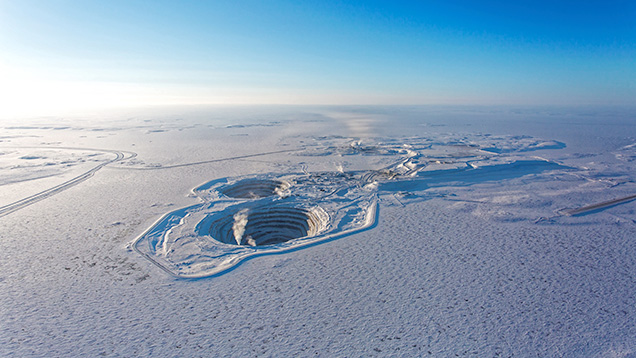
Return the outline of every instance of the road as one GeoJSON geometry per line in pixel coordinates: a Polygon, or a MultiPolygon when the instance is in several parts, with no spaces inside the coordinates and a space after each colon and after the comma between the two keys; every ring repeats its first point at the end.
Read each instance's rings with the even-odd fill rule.
{"type": "MultiPolygon", "coordinates": [[[[12,203],[0,207],[0,217],[2,217],[59,193],[81,183],[88,179],[105,166],[136,157],[137,153],[126,151],[122,151],[92,148],[66,147],[50,147],[43,146],[39,147],[12,147],[19,149],[45,149],[80,150],[91,151],[116,154],[116,158],[102,163],[86,172],[58,185],[12,203]]],[[[156,167],[110,167],[114,169],[137,170],[150,170],[169,169],[217,162],[242,159],[281,153],[298,151],[301,149],[290,149],[275,151],[258,153],[203,161],[156,167]]]]}
{"type": "Polygon", "coordinates": [[[0,207],[0,217],[2,217],[59,193],[84,181],[90,178],[98,171],[107,165],[115,163],[126,159],[130,159],[136,157],[137,153],[103,149],[87,148],[65,147],[18,147],[21,149],[29,148],[30,149],[51,149],[74,150],[80,150],[110,153],[115,154],[117,157],[109,161],[103,162],[91,169],[67,181],[53,187],[17,201],[0,207]]]}

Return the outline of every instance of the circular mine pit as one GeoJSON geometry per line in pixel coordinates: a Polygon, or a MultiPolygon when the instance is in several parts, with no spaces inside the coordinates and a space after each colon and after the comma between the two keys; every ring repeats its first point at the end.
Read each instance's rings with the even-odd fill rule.
{"type": "Polygon", "coordinates": [[[263,198],[275,195],[283,196],[284,192],[291,186],[286,182],[276,180],[260,179],[246,179],[221,189],[220,192],[225,195],[232,198],[251,199],[263,198]]]}
{"type": "Polygon", "coordinates": [[[270,207],[250,208],[227,210],[220,213],[203,228],[203,234],[208,234],[217,240],[226,244],[248,246],[263,246],[277,244],[304,237],[317,235],[326,227],[328,219],[327,214],[318,207],[310,209],[282,206],[274,206],[270,207]]]}

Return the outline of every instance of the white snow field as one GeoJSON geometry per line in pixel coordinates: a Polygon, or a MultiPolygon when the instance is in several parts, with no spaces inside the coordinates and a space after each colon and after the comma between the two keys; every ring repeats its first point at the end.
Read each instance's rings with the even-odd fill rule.
{"type": "Polygon", "coordinates": [[[635,108],[393,107],[341,107],[257,106],[241,107],[169,108],[57,118],[3,119],[0,124],[0,357],[212,357],[217,356],[430,357],[636,357],[636,112],[635,108]]]}

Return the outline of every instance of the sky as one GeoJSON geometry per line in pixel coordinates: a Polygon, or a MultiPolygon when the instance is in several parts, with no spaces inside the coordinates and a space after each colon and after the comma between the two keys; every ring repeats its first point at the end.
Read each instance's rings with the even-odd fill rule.
{"type": "Polygon", "coordinates": [[[184,104],[361,104],[528,105],[630,105],[636,101],[636,1],[526,1],[331,1],[272,0],[264,1],[184,1],[0,0],[0,115],[46,114],[91,108],[184,104]]]}

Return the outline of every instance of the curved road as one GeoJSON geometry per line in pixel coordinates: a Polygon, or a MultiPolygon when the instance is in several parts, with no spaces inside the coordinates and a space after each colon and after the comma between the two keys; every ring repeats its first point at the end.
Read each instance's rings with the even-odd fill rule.
{"type": "Polygon", "coordinates": [[[107,165],[127,159],[135,158],[137,154],[133,152],[129,152],[110,150],[90,148],[62,147],[17,147],[20,148],[54,149],[71,150],[84,150],[116,154],[116,158],[102,163],[88,171],[67,181],[53,187],[30,196],[9,204],[0,207],[0,218],[49,197],[78,184],[86,180],[94,175],[98,171],[107,165]]]}
{"type": "MultiPolygon", "coordinates": [[[[102,163],[88,171],[80,175],[58,185],[7,205],[0,206],[0,217],[2,217],[40,201],[52,196],[80,183],[90,178],[98,171],[104,167],[111,164],[136,157],[137,153],[125,151],[120,151],[104,149],[71,147],[50,147],[43,146],[39,147],[11,147],[21,149],[50,149],[73,150],[82,150],[116,154],[116,158],[102,163]]],[[[205,164],[223,161],[243,159],[281,153],[298,151],[301,149],[289,149],[283,150],[259,153],[195,162],[158,167],[110,167],[114,169],[137,170],[153,170],[177,168],[182,167],[205,164]]]]}

